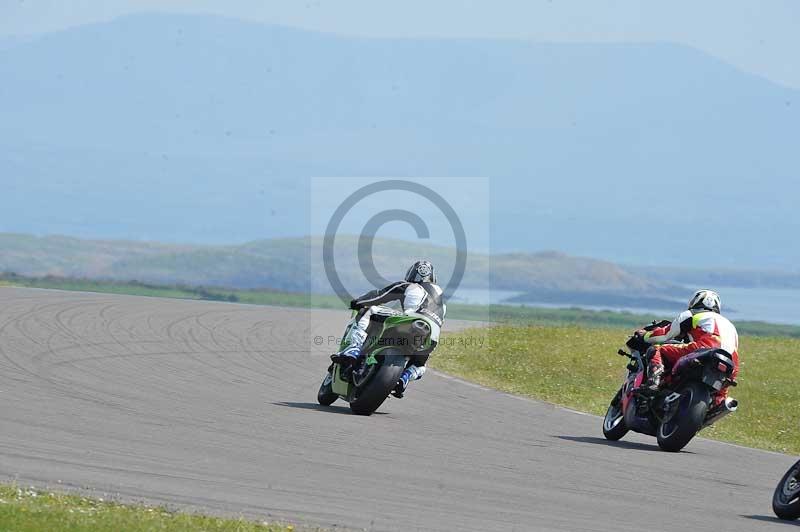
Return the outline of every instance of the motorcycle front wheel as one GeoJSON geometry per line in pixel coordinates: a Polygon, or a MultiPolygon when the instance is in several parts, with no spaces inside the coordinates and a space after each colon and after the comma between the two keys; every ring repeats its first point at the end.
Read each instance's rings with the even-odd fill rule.
{"type": "Polygon", "coordinates": [[[798,461],[786,472],[774,491],[772,505],[774,513],[781,519],[788,520],[793,520],[800,517],[800,461],[798,461]]]}
{"type": "Polygon", "coordinates": [[[612,400],[607,410],[603,423],[603,433],[605,438],[611,441],[616,441],[622,438],[629,431],[624,419],[624,413],[622,410],[622,389],[620,389],[612,400]]]}
{"type": "Polygon", "coordinates": [[[337,400],[338,395],[332,391],[333,372],[333,368],[329,370],[329,371],[319,389],[317,398],[320,405],[329,406],[337,400]]]}

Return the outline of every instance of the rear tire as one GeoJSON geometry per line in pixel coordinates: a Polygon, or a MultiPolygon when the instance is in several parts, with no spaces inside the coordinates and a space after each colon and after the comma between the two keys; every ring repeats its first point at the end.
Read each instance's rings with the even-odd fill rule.
{"type": "Polygon", "coordinates": [[[781,519],[788,520],[794,520],[800,517],[800,461],[798,461],[786,472],[774,491],[772,505],[775,515],[781,519]]]}
{"type": "Polygon", "coordinates": [[[603,423],[603,434],[606,439],[612,441],[617,441],[627,434],[629,430],[625,422],[622,410],[622,388],[612,400],[605,415],[603,423]]]}
{"type": "Polygon", "coordinates": [[[338,398],[338,395],[332,391],[332,373],[333,369],[330,369],[319,389],[317,399],[320,405],[329,406],[335,402],[338,398]]]}
{"type": "Polygon", "coordinates": [[[690,382],[678,391],[681,395],[678,406],[678,410],[670,420],[660,423],[657,434],[657,441],[660,448],[668,452],[677,452],[687,445],[702,427],[711,401],[709,390],[705,385],[697,382],[690,382]]]}
{"type": "Polygon", "coordinates": [[[376,411],[387,398],[397,383],[405,368],[408,358],[396,349],[386,349],[383,354],[380,366],[370,380],[364,385],[363,389],[358,390],[356,397],[351,400],[350,407],[352,412],[359,415],[370,415],[376,411]]]}

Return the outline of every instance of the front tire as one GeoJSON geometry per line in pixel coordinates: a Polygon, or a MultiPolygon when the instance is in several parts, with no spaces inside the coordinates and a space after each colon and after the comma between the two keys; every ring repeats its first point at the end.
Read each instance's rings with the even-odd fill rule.
{"type": "Polygon", "coordinates": [[[658,445],[663,450],[669,452],[677,452],[687,445],[702,427],[711,401],[709,390],[705,385],[695,382],[690,382],[679,391],[682,397],[678,400],[677,411],[670,418],[659,425],[657,436],[658,445]]]}
{"type": "Polygon", "coordinates": [[[605,415],[603,423],[603,434],[606,439],[612,441],[616,441],[622,438],[629,430],[624,419],[624,412],[622,412],[622,388],[612,400],[605,415]]]}
{"type": "Polygon", "coordinates": [[[329,406],[335,402],[338,398],[338,395],[332,391],[333,371],[333,367],[328,373],[325,378],[319,389],[317,399],[319,404],[325,406],[329,406]]]}
{"type": "Polygon", "coordinates": [[[368,416],[375,412],[386,399],[397,383],[405,368],[408,359],[401,351],[394,349],[386,349],[383,353],[382,360],[376,372],[364,386],[362,390],[357,388],[356,395],[350,402],[351,411],[356,414],[368,416]]]}
{"type": "Polygon", "coordinates": [[[786,472],[774,491],[772,505],[775,515],[781,519],[788,520],[793,520],[800,517],[800,461],[798,461],[786,472]]]}

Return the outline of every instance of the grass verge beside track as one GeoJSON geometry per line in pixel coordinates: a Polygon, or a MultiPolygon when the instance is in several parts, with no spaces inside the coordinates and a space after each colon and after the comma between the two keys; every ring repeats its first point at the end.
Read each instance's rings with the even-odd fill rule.
{"type": "MultiPolygon", "coordinates": [[[[499,326],[494,328],[469,330],[446,336],[428,364],[441,371],[508,392],[532,397],[589,413],[604,415],[609,402],[619,387],[625,374],[626,359],[616,354],[630,333],[629,329],[591,328],[572,326],[499,326]],[[483,339],[482,347],[476,340],[483,339]]],[[[741,403],[738,411],[701,432],[701,436],[781,452],[800,454],[800,396],[796,392],[796,384],[800,379],[800,368],[797,364],[800,347],[799,339],[743,336],[741,340],[739,386],[730,391],[741,403]]],[[[601,424],[598,420],[597,431],[601,437],[601,424]]]]}
{"type": "Polygon", "coordinates": [[[192,532],[200,530],[211,532],[290,532],[295,530],[294,525],[261,523],[240,519],[225,519],[194,514],[171,512],[162,507],[137,506],[125,505],[73,495],[66,495],[17,487],[0,485],[0,530],[12,530],[17,532],[55,530],[78,532],[109,531],[143,532],[157,530],[165,532],[192,532]]]}

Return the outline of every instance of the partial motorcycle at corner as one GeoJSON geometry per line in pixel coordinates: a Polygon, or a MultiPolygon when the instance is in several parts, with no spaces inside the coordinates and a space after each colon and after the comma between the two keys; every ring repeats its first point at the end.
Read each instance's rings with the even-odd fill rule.
{"type": "Polygon", "coordinates": [[[772,504],[773,510],[777,517],[786,520],[794,520],[800,518],[800,460],[792,465],[782,478],[774,490],[772,504]]]}
{"type": "MultiPolygon", "coordinates": [[[[432,331],[438,331],[439,327],[432,319],[422,314],[411,313],[407,314],[400,313],[388,307],[380,307],[378,313],[386,316],[375,331],[370,330],[361,356],[355,366],[345,367],[335,362],[331,364],[318,393],[318,402],[327,407],[340,398],[348,402],[353,413],[361,415],[370,415],[376,411],[390,395],[403,372],[416,355],[431,351],[432,331]]],[[[350,329],[355,325],[356,311],[342,338],[348,338],[350,329]]],[[[343,340],[340,349],[346,348],[346,340],[343,340]]]]}
{"type": "MultiPolygon", "coordinates": [[[[677,452],[684,448],[700,430],[711,425],[738,409],[738,401],[725,395],[725,390],[737,384],[733,376],[735,367],[731,354],[721,349],[702,349],[684,357],[664,376],[662,388],[654,395],[639,393],[640,388],[648,379],[649,345],[640,337],[633,335],[626,344],[628,350],[618,350],[619,354],[629,359],[627,367],[628,372],[622,385],[612,400],[603,421],[603,433],[607,439],[617,441],[630,431],[657,437],[658,446],[664,451],[677,452]]],[[[670,324],[666,322],[654,323],[644,329],[649,331],[670,324]]]]}

